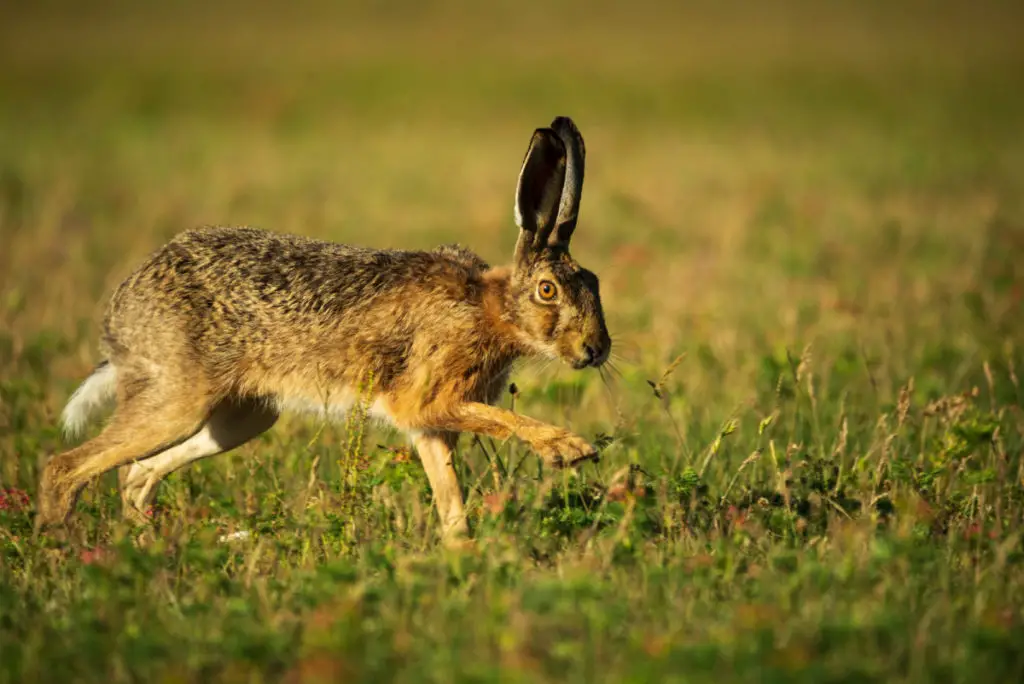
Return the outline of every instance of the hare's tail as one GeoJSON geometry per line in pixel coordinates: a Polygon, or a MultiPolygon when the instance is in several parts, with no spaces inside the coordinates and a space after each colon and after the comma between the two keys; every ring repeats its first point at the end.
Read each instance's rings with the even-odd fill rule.
{"type": "Polygon", "coordinates": [[[90,417],[114,398],[116,383],[116,369],[108,360],[104,360],[95,368],[93,372],[76,390],[63,410],[61,420],[65,436],[71,438],[81,434],[90,417]]]}

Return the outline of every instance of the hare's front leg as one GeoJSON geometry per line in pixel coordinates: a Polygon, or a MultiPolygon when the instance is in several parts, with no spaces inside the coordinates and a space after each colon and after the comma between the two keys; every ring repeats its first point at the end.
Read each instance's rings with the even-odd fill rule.
{"type": "Polygon", "coordinates": [[[431,433],[418,433],[414,438],[416,448],[429,480],[441,522],[443,540],[447,544],[457,544],[469,535],[462,497],[453,462],[453,450],[457,437],[456,433],[431,433]]]}
{"type": "Polygon", "coordinates": [[[598,460],[597,450],[584,439],[562,428],[491,405],[473,402],[461,404],[451,411],[445,420],[447,429],[483,434],[502,440],[514,436],[524,441],[548,463],[555,466],[573,466],[588,460],[598,460]]]}

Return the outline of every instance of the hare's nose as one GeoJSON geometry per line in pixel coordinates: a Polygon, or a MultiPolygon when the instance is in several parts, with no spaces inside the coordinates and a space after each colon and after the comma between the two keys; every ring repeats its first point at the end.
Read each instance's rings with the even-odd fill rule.
{"type": "Polygon", "coordinates": [[[583,344],[583,361],[585,365],[591,365],[596,358],[597,358],[598,354],[594,347],[588,344],[583,344]]]}
{"type": "Polygon", "coordinates": [[[607,353],[605,347],[588,344],[584,344],[582,349],[583,353],[583,360],[585,365],[590,366],[590,365],[597,366],[601,365],[607,359],[607,353]]]}

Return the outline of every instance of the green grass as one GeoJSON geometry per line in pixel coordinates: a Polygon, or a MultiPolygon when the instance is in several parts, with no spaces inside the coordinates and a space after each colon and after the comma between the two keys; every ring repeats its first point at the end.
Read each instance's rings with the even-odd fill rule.
{"type": "Polygon", "coordinates": [[[1015,681],[1024,675],[1024,272],[1023,13],[1010,2],[771,4],[561,3],[381,3],[360,11],[327,4],[140,7],[118,2],[27,5],[0,18],[0,667],[0,681],[686,681],[1015,681]],[[398,435],[357,421],[335,426],[288,418],[255,443],[173,475],[160,490],[155,531],[146,539],[121,520],[113,476],[85,491],[69,539],[31,539],[32,501],[42,458],[65,448],[56,421],[65,400],[97,360],[97,324],[106,295],[146,254],[178,231],[204,223],[243,223],[375,246],[427,247],[456,239],[496,263],[512,254],[512,189],[531,129],[564,112],[576,118],[588,141],[587,187],[573,254],[598,274],[621,373],[606,385],[596,374],[529,363],[516,372],[516,410],[569,427],[602,445],[602,462],[573,473],[546,471],[522,445],[462,439],[459,466],[477,544],[462,553],[441,548],[425,475],[398,435]],[[221,534],[252,530],[246,541],[217,543],[221,534]]]}

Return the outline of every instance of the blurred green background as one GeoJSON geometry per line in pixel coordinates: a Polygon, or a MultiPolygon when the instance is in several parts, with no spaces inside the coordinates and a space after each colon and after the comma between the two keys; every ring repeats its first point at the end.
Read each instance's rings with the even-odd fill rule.
{"type": "Polygon", "coordinates": [[[985,674],[1006,682],[1022,673],[1021,478],[1024,273],[1024,4],[1007,1],[531,2],[40,2],[0,8],[0,490],[0,657],[3,680],[325,681],[343,677],[412,681],[730,681],[965,680],[985,674]],[[107,295],[151,251],[179,231],[201,224],[245,224],[371,246],[422,248],[457,240],[496,264],[509,259],[515,239],[511,208],[517,174],[531,131],[562,114],[574,117],[588,143],[587,182],[573,254],[601,278],[605,311],[621,357],[611,377],[528,363],[516,374],[522,411],[564,425],[606,446],[602,464],[575,477],[540,472],[520,446],[462,443],[460,467],[479,547],[451,558],[436,548],[428,489],[417,464],[393,452],[402,439],[385,431],[287,420],[261,441],[173,476],[161,490],[158,542],[136,547],[109,477],[84,495],[69,543],[27,541],[31,508],[12,504],[15,489],[33,496],[40,459],[64,447],[55,420],[66,398],[97,361],[98,322],[107,295]],[[252,545],[216,545],[216,534],[242,527],[260,532],[252,545]],[[495,460],[528,464],[491,477],[495,460]]]}

